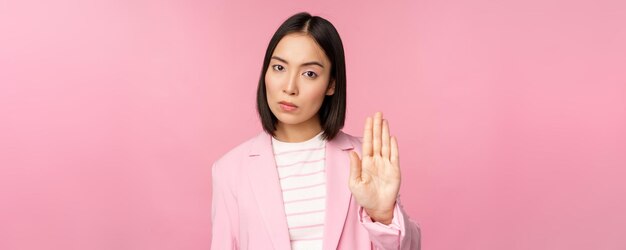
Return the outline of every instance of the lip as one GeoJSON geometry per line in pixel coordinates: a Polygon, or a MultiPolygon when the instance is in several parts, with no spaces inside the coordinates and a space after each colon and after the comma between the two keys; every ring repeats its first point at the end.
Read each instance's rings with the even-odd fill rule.
{"type": "Polygon", "coordinates": [[[294,111],[298,107],[294,104],[289,102],[283,101],[281,101],[280,103],[279,101],[280,107],[283,111],[288,112],[294,111]]]}
{"type": "Polygon", "coordinates": [[[295,108],[296,108],[298,107],[294,104],[289,102],[283,101],[282,101],[278,103],[286,106],[289,106],[295,108]]]}

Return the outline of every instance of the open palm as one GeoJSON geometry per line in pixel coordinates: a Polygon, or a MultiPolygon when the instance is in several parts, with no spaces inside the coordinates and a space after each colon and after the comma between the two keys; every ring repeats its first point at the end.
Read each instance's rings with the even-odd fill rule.
{"type": "Polygon", "coordinates": [[[384,222],[390,222],[400,186],[400,173],[397,141],[394,137],[390,137],[388,121],[382,118],[382,112],[377,112],[372,120],[371,116],[366,119],[363,140],[361,157],[354,151],[350,152],[351,169],[350,174],[349,187],[358,204],[362,206],[366,211],[374,220],[384,222]]]}

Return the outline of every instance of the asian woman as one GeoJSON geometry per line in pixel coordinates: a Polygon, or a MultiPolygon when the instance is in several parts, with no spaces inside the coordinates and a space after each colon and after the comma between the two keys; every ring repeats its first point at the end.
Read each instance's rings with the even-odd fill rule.
{"type": "Polygon", "coordinates": [[[356,137],[343,132],[346,108],[346,74],[343,44],[335,27],[326,19],[303,12],[290,17],[280,26],[271,39],[267,48],[257,89],[257,109],[263,130],[256,136],[240,144],[215,161],[212,167],[212,249],[420,249],[420,230],[418,224],[410,219],[400,204],[399,193],[401,179],[397,138],[390,135],[389,123],[380,112],[366,118],[362,137],[356,137]]]}

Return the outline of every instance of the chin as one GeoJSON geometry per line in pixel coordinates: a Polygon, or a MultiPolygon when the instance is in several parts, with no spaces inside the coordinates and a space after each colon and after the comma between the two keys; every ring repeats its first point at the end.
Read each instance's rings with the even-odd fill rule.
{"type": "Polygon", "coordinates": [[[275,115],[280,122],[286,124],[292,125],[301,123],[302,122],[297,116],[291,115],[280,114],[277,116],[275,115]]]}
{"type": "Polygon", "coordinates": [[[308,119],[303,119],[301,114],[285,113],[280,112],[282,113],[274,113],[278,121],[284,124],[290,125],[294,125],[302,123],[306,121],[308,119]]]}

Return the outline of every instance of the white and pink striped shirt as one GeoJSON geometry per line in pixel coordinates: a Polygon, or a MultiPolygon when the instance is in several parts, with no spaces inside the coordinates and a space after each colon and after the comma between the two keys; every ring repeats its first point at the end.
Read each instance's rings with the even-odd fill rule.
{"type": "Polygon", "coordinates": [[[272,137],[272,145],[277,168],[279,175],[292,249],[322,249],[323,240],[326,200],[325,151],[326,141],[321,138],[323,131],[307,141],[294,143],[280,141],[272,137]]]}

